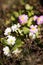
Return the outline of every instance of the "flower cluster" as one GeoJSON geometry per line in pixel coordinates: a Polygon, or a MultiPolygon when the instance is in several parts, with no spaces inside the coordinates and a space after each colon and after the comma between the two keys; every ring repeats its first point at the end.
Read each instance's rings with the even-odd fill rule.
{"type": "Polygon", "coordinates": [[[18,23],[19,24],[15,24],[10,27],[6,28],[4,34],[4,35],[8,35],[13,31],[14,32],[15,31],[16,32],[21,25],[18,23]]]}
{"type": "MultiPolygon", "coordinates": [[[[25,6],[26,12],[28,12],[25,14],[22,13],[23,11],[20,12],[20,14],[17,17],[15,14],[14,16],[13,19],[11,18],[12,20],[11,21],[13,22],[13,25],[11,24],[11,26],[6,28],[4,32],[4,39],[1,40],[5,42],[3,42],[5,47],[3,48],[3,52],[5,55],[7,55],[7,56],[11,56],[11,54],[15,54],[16,55],[19,54],[21,52],[21,49],[20,49],[23,44],[26,43],[23,41],[25,36],[27,36],[29,39],[33,40],[36,39],[39,36],[39,27],[40,27],[40,25],[42,25],[43,24],[43,15],[42,16],[37,16],[32,14],[34,14],[33,11],[31,11],[34,8],[30,7],[28,4],[25,6]],[[29,6],[27,7],[27,6],[29,6]],[[30,9],[30,8],[32,8],[30,9]],[[27,13],[29,13],[27,14],[27,13]],[[15,19],[17,19],[15,20],[15,19]],[[16,21],[17,20],[17,22],[16,21]],[[31,12],[30,12],[31,11],[31,12]],[[16,18],[15,18],[16,17],[16,18]],[[13,20],[13,21],[12,21],[13,20]],[[16,22],[16,23],[15,23],[16,22]],[[27,36],[28,35],[28,36],[27,36]]],[[[16,14],[18,14],[18,12],[16,14]]],[[[12,16],[11,16],[12,17],[12,16]]]]}
{"type": "Polygon", "coordinates": [[[38,25],[43,24],[43,15],[39,16],[40,17],[36,16],[33,17],[34,21],[36,21],[38,25]]]}
{"type": "MultiPolygon", "coordinates": [[[[6,42],[7,42],[7,45],[10,45],[11,46],[11,45],[14,45],[16,43],[16,37],[11,35],[11,32],[16,32],[21,26],[19,23],[17,25],[15,24],[10,27],[8,27],[5,30],[4,34],[7,38],[6,42]]],[[[6,46],[3,48],[3,51],[5,55],[10,56],[11,54],[10,54],[10,50],[8,46],[6,46]]],[[[14,51],[14,52],[12,51],[12,52],[16,54],[18,52],[18,53],[20,53],[19,49],[17,48],[17,51],[14,51]],[[15,52],[17,52],[15,53],[15,52]]]]}

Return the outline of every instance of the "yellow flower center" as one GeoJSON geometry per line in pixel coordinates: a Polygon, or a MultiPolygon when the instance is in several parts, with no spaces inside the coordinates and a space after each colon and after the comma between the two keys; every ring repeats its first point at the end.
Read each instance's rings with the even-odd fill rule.
{"type": "Polygon", "coordinates": [[[24,17],[22,15],[21,19],[24,20],[24,17]]]}
{"type": "Polygon", "coordinates": [[[35,30],[35,28],[32,28],[32,30],[35,30]]]}
{"type": "Polygon", "coordinates": [[[10,40],[11,44],[13,41],[14,40],[10,40]]]}

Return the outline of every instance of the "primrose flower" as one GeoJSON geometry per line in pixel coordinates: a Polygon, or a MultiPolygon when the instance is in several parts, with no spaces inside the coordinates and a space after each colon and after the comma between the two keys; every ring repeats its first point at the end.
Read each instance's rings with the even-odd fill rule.
{"type": "Polygon", "coordinates": [[[35,34],[30,32],[29,35],[30,38],[35,39],[36,37],[36,35],[35,34]]]}
{"type": "Polygon", "coordinates": [[[8,46],[7,46],[3,48],[3,51],[5,55],[10,56],[10,50],[8,46]]]}
{"type": "Polygon", "coordinates": [[[5,29],[4,35],[9,35],[11,32],[11,28],[9,27],[5,29]]]}
{"type": "Polygon", "coordinates": [[[18,29],[20,26],[19,22],[17,25],[15,23],[11,28],[13,32],[18,30],[18,29]]]}
{"type": "Polygon", "coordinates": [[[11,53],[14,53],[16,55],[20,53],[22,51],[20,50],[18,48],[11,53]]]}
{"type": "Polygon", "coordinates": [[[7,42],[8,45],[14,45],[16,40],[16,38],[12,36],[6,36],[8,37],[7,42]]]}
{"type": "Polygon", "coordinates": [[[36,21],[38,17],[38,16],[35,15],[33,18],[34,21],[36,21]]]}
{"type": "Polygon", "coordinates": [[[38,17],[37,22],[38,25],[43,24],[43,16],[39,16],[41,17],[38,17]]]}
{"type": "Polygon", "coordinates": [[[37,25],[31,25],[30,28],[30,32],[33,33],[37,33],[38,31],[37,25]]]}
{"type": "Polygon", "coordinates": [[[19,16],[19,20],[20,24],[24,24],[27,23],[28,17],[28,16],[24,14],[19,16]]]}

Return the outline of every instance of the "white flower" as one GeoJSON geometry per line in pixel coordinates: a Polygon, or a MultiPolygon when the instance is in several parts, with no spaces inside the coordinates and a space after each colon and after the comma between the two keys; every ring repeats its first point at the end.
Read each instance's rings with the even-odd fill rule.
{"type": "Polygon", "coordinates": [[[14,45],[16,40],[16,38],[12,36],[6,36],[8,37],[7,42],[8,45],[14,45]]]}
{"type": "Polygon", "coordinates": [[[17,26],[19,28],[22,26],[18,23],[17,26]]]}
{"type": "Polygon", "coordinates": [[[15,23],[11,28],[13,32],[18,30],[18,29],[20,26],[19,22],[17,25],[15,23]]]}
{"type": "Polygon", "coordinates": [[[11,32],[11,28],[9,27],[5,29],[4,35],[9,35],[11,32]]]}
{"type": "Polygon", "coordinates": [[[31,39],[35,39],[36,37],[36,35],[35,34],[30,32],[29,35],[29,36],[31,39]]]}
{"type": "Polygon", "coordinates": [[[7,46],[3,48],[4,54],[8,56],[10,56],[10,50],[8,46],[7,46]]]}
{"type": "Polygon", "coordinates": [[[14,53],[16,55],[20,53],[22,51],[20,50],[18,48],[11,53],[14,53]]]}
{"type": "Polygon", "coordinates": [[[14,24],[11,28],[13,32],[17,30],[18,30],[18,28],[16,24],[14,24]]]}

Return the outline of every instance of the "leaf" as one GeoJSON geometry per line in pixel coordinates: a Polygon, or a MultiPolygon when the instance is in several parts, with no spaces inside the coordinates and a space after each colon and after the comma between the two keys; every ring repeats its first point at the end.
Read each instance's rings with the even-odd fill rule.
{"type": "Polygon", "coordinates": [[[32,15],[31,12],[28,12],[28,16],[30,17],[32,15]]]}
{"type": "Polygon", "coordinates": [[[13,13],[15,17],[18,17],[19,15],[19,13],[15,11],[13,13]]]}
{"type": "Polygon", "coordinates": [[[37,32],[36,35],[37,39],[39,36],[39,32],[37,32]]]}
{"type": "Polygon", "coordinates": [[[32,24],[33,18],[31,17],[28,21],[27,25],[28,27],[32,24]]]}
{"type": "Polygon", "coordinates": [[[29,28],[25,27],[23,27],[23,33],[25,34],[29,33],[29,28]]]}
{"type": "Polygon", "coordinates": [[[31,11],[31,15],[34,15],[34,11],[31,11]]]}
{"type": "Polygon", "coordinates": [[[30,4],[25,4],[25,9],[28,10],[32,10],[33,8],[33,6],[28,5],[30,4]]]}
{"type": "Polygon", "coordinates": [[[21,47],[24,43],[25,42],[21,41],[21,39],[17,39],[15,44],[13,48],[14,51],[17,47],[18,48],[21,47]]]}
{"type": "Polygon", "coordinates": [[[1,43],[5,45],[7,45],[7,40],[3,38],[1,38],[1,43]]]}
{"type": "Polygon", "coordinates": [[[12,16],[11,15],[11,20],[14,21],[15,21],[15,18],[12,16]]]}
{"type": "Polygon", "coordinates": [[[29,12],[31,11],[27,11],[28,13],[29,18],[30,17],[34,15],[34,11],[29,12]]]}

